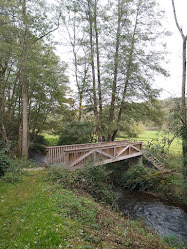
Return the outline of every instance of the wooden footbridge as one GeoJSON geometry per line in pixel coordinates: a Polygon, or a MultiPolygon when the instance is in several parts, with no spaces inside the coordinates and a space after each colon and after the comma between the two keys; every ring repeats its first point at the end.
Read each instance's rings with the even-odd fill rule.
{"type": "Polygon", "coordinates": [[[143,154],[142,142],[137,142],[131,143],[127,141],[113,141],[115,142],[97,143],[82,144],[47,147],[47,157],[46,161],[47,165],[61,164],[62,162],[66,169],[67,168],[72,169],[76,168],[80,168],[84,166],[89,163],[93,163],[96,166],[102,164],[106,164],[114,162],[128,159],[142,156],[143,154]]]}

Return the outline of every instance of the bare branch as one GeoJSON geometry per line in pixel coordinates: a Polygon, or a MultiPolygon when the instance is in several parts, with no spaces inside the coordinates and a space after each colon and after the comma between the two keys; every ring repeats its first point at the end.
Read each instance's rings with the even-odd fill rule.
{"type": "Polygon", "coordinates": [[[174,0],[171,0],[172,2],[174,16],[175,22],[178,29],[183,39],[185,38],[185,36],[182,29],[179,25],[177,18],[176,11],[175,7],[174,0]]]}
{"type": "Polygon", "coordinates": [[[57,30],[58,30],[58,29],[60,25],[61,11],[58,18],[57,26],[53,29],[42,35],[36,39],[33,43],[38,42],[36,41],[40,40],[51,33],[57,30]]]}

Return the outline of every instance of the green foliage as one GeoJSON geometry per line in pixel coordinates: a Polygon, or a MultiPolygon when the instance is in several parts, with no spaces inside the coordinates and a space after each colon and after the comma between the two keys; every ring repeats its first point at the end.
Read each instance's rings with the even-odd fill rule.
{"type": "Polygon", "coordinates": [[[49,176],[52,181],[60,184],[65,188],[71,189],[76,188],[86,191],[96,199],[100,201],[103,201],[111,204],[114,200],[114,195],[112,189],[113,185],[110,176],[112,172],[113,171],[109,171],[103,166],[88,166],[82,169],[80,169],[72,171],[65,169],[61,166],[52,166],[49,172],[49,176]]]}
{"type": "MultiPolygon", "coordinates": [[[[35,1],[11,1],[1,1],[0,30],[0,79],[1,91],[0,96],[1,116],[8,139],[13,142],[14,152],[17,153],[17,143],[20,138],[20,134],[22,106],[23,97],[22,92],[23,80],[20,72],[24,71],[24,77],[26,82],[26,91],[29,97],[28,105],[29,115],[29,125],[28,130],[35,134],[47,128],[51,128],[50,124],[46,121],[49,115],[55,113],[62,113],[64,108],[64,103],[67,102],[65,95],[69,89],[66,85],[68,79],[65,73],[67,66],[54,52],[54,47],[50,39],[50,34],[57,26],[57,20],[60,13],[60,10],[48,4],[41,0],[35,1]]],[[[41,150],[43,149],[39,143],[31,146],[41,150]]]]}
{"type": "Polygon", "coordinates": [[[124,172],[123,173],[121,177],[121,182],[122,182],[124,187],[130,189],[130,190],[134,190],[134,189],[142,191],[146,190],[150,190],[154,188],[154,187],[157,183],[158,179],[154,178],[155,175],[152,175],[149,169],[145,167],[142,163],[139,163],[133,167],[129,168],[128,171],[124,172]]]}
{"type": "Polygon", "coordinates": [[[31,133],[30,136],[30,145],[29,149],[32,151],[34,151],[38,152],[38,151],[44,154],[45,154],[46,151],[45,148],[47,144],[47,143],[43,135],[40,135],[31,133]]]}
{"type": "Polygon", "coordinates": [[[24,168],[32,168],[38,166],[38,163],[37,165],[34,163],[30,161],[18,160],[10,158],[8,155],[6,155],[7,150],[5,149],[4,149],[0,151],[0,174],[1,180],[6,182],[13,183],[21,180],[20,176],[24,174],[23,169],[24,168]]]}
{"type": "Polygon", "coordinates": [[[87,121],[78,122],[80,121],[74,121],[64,124],[62,129],[60,132],[60,136],[58,144],[60,145],[79,144],[93,142],[93,137],[92,133],[94,132],[94,125],[87,121]]]}
{"type": "Polygon", "coordinates": [[[182,128],[182,133],[183,149],[183,172],[184,182],[186,189],[186,194],[187,192],[187,125],[184,125],[182,128]]]}
{"type": "Polygon", "coordinates": [[[0,177],[2,177],[2,180],[8,182],[13,183],[19,181],[20,179],[19,177],[21,173],[21,168],[19,162],[14,160],[10,158],[5,154],[0,152],[0,177]]]}
{"type": "Polygon", "coordinates": [[[173,235],[168,235],[170,236],[164,236],[164,240],[168,243],[172,245],[173,248],[171,249],[186,249],[187,243],[183,242],[183,244],[179,239],[178,237],[177,239],[177,237],[173,235]]]}
{"type": "MultiPolygon", "coordinates": [[[[165,132],[159,129],[159,131],[153,130],[147,130],[142,134],[141,134],[138,136],[138,140],[143,142],[146,144],[148,141],[155,145],[158,143],[160,144],[161,149],[165,148],[164,149],[169,152],[173,154],[181,154],[182,150],[182,142],[181,138],[177,137],[173,137],[176,135],[174,133],[170,132],[171,133],[165,132]],[[168,150],[168,145],[169,147],[169,151],[168,150]],[[171,141],[171,145],[170,143],[171,141]]],[[[130,139],[137,139],[136,137],[130,137],[130,139]]]]}
{"type": "Polygon", "coordinates": [[[6,171],[7,172],[11,166],[12,161],[6,154],[1,151],[0,152],[0,177],[4,175],[6,171]]]}
{"type": "Polygon", "coordinates": [[[116,185],[120,185],[122,187],[130,189],[128,190],[150,191],[157,194],[165,199],[169,199],[187,205],[187,199],[185,193],[185,188],[183,179],[182,174],[178,173],[170,174],[163,174],[151,168],[146,167],[143,163],[139,163],[131,167],[125,166],[119,164],[117,170],[114,171],[111,177],[114,181],[116,185]]]}
{"type": "Polygon", "coordinates": [[[43,136],[45,140],[47,145],[50,146],[57,146],[59,138],[59,136],[46,133],[42,133],[43,136]]]}

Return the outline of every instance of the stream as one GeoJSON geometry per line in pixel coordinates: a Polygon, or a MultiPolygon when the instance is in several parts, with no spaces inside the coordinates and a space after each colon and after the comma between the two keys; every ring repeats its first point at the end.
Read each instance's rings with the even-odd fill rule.
{"type": "MultiPolygon", "coordinates": [[[[117,203],[121,212],[123,212],[125,216],[128,216],[133,219],[139,218],[143,218],[146,223],[157,231],[160,235],[165,236],[174,235],[184,242],[187,242],[187,212],[186,207],[181,207],[176,205],[176,204],[161,200],[160,198],[152,196],[152,195],[135,191],[128,191],[120,188],[116,188],[114,192],[118,195],[117,203]]],[[[37,162],[41,163],[45,163],[47,158],[43,155],[37,152],[30,152],[30,159],[37,162]]]]}
{"type": "Polygon", "coordinates": [[[125,216],[128,216],[133,219],[139,218],[143,218],[146,223],[157,231],[160,235],[165,236],[174,235],[182,241],[187,243],[187,210],[172,203],[167,202],[160,199],[149,194],[139,192],[123,190],[124,189],[116,189],[115,192],[118,196],[117,203],[121,212],[123,212],[125,216]]]}

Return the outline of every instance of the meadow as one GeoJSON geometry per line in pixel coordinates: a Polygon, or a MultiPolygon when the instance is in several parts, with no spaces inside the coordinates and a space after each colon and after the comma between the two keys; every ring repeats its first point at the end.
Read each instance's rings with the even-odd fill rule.
{"type": "MultiPolygon", "coordinates": [[[[172,139],[173,138],[173,134],[171,133],[166,133],[163,131],[156,131],[150,130],[146,130],[141,134],[137,136],[139,137],[131,137],[127,139],[131,140],[142,141],[142,142],[147,143],[148,141],[154,144],[160,144],[162,148],[163,145],[166,151],[168,148],[168,141],[172,139]],[[164,145],[165,142],[165,147],[164,145]]],[[[181,138],[178,137],[174,139],[169,148],[169,150],[168,152],[172,154],[179,155],[182,153],[182,142],[181,138]]],[[[49,146],[56,146],[58,143],[59,136],[50,134],[51,133],[42,133],[49,146]]],[[[117,140],[124,140],[124,138],[120,137],[122,138],[118,138],[117,140]]]]}
{"type": "Polygon", "coordinates": [[[171,154],[178,155],[180,155],[182,152],[182,142],[181,138],[177,137],[174,139],[169,147],[169,151],[168,148],[168,141],[173,139],[173,134],[171,133],[166,133],[163,131],[157,131],[149,130],[145,130],[144,132],[136,137],[122,138],[122,137],[117,139],[121,140],[128,139],[133,141],[135,141],[133,140],[142,142],[146,144],[149,142],[153,144],[159,144],[161,148],[165,148],[163,149],[171,154]]]}
{"type": "MultiPolygon", "coordinates": [[[[147,143],[148,141],[154,144],[158,144],[159,143],[161,147],[164,146],[164,149],[167,150],[168,148],[168,141],[172,139],[173,138],[173,134],[171,133],[165,133],[164,131],[160,131],[146,130],[145,132],[141,134],[137,137],[133,137],[129,139],[145,142],[143,143],[147,143]],[[165,147],[164,145],[165,143],[165,147]]],[[[178,155],[182,153],[182,142],[181,138],[175,138],[171,144],[169,148],[169,153],[178,155]]]]}

